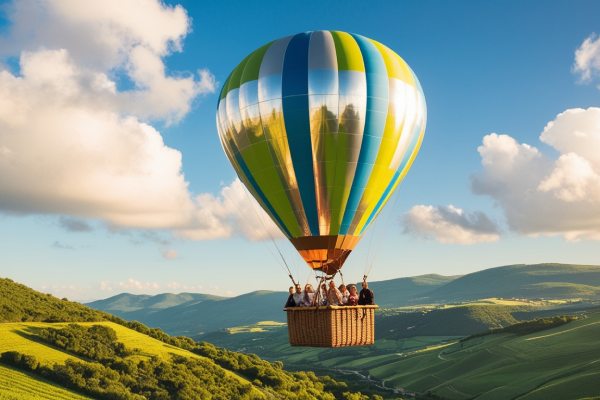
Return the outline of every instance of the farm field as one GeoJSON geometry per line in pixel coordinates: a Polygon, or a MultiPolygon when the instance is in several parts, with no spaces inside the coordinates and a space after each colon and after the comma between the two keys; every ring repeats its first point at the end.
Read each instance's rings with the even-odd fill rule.
{"type": "Polygon", "coordinates": [[[56,385],[24,372],[15,370],[0,364],[0,400],[84,400],[89,398],[68,390],[56,385]]]}
{"type": "Polygon", "coordinates": [[[600,335],[600,312],[593,312],[587,317],[559,327],[524,335],[503,333],[478,337],[439,348],[433,347],[417,352],[397,355],[395,359],[372,360],[362,365],[373,377],[383,380],[391,386],[400,387],[412,392],[428,392],[443,398],[454,399],[468,398],[493,399],[517,398],[521,399],[580,398],[600,396],[600,347],[597,342],[600,335]]]}
{"type": "MultiPolygon", "coordinates": [[[[446,399],[462,399],[467,398],[496,399],[517,398],[521,399],[582,398],[600,396],[600,347],[597,342],[600,337],[600,311],[596,308],[578,314],[580,319],[563,325],[529,334],[495,333],[463,340],[456,336],[419,336],[395,339],[378,339],[373,346],[353,348],[330,349],[290,347],[287,342],[287,327],[262,325],[263,330],[253,329],[259,326],[246,326],[236,334],[216,333],[206,339],[233,349],[255,353],[272,360],[282,360],[290,368],[301,368],[306,365],[311,365],[325,373],[355,373],[387,387],[412,393],[429,394],[446,399]]],[[[498,307],[494,300],[489,307],[498,307]]]]}

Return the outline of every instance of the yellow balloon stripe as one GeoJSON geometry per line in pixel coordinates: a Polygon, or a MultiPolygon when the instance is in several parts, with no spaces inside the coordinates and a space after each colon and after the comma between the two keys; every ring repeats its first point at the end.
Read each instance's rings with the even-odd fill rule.
{"type": "Polygon", "coordinates": [[[362,54],[356,41],[349,33],[338,31],[331,31],[332,36],[335,44],[338,68],[338,70],[352,70],[361,72],[365,72],[365,68],[362,54]]]}
{"type": "Polygon", "coordinates": [[[371,40],[380,52],[385,63],[389,79],[389,99],[388,112],[382,140],[375,163],[359,205],[359,209],[354,218],[349,231],[353,235],[361,231],[378,202],[383,195],[391,180],[397,172],[393,162],[394,156],[399,145],[401,134],[409,135],[413,129],[403,130],[404,124],[414,122],[405,120],[406,116],[404,104],[400,101],[406,101],[407,95],[407,89],[413,91],[415,83],[412,73],[407,67],[405,62],[396,54],[378,42],[371,40]]]}
{"type": "MultiPolygon", "coordinates": [[[[378,215],[385,206],[391,196],[395,191],[397,187],[403,180],[406,175],[410,169],[420,149],[424,137],[425,129],[424,125],[420,131],[418,139],[416,144],[412,152],[408,161],[400,174],[397,178],[392,187],[381,204],[378,210],[376,210],[376,214],[371,221],[377,218],[378,215]]],[[[362,224],[356,232],[362,234],[365,228],[365,224],[367,220],[365,220],[362,224]]],[[[367,216],[369,214],[364,214],[367,216]]]]}

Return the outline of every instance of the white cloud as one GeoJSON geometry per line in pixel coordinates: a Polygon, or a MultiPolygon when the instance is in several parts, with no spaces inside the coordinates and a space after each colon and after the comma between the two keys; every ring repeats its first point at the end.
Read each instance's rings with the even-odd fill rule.
{"type": "MultiPolygon", "coordinates": [[[[1,54],[11,56],[15,54],[42,52],[46,50],[64,50],[72,61],[74,72],[83,70],[103,74],[98,83],[107,86],[100,101],[117,112],[132,114],[141,118],[165,120],[169,123],[179,121],[190,109],[191,103],[196,96],[215,91],[214,78],[207,70],[200,70],[197,77],[191,74],[174,76],[167,75],[163,59],[173,52],[182,50],[182,41],[190,30],[190,21],[184,8],[180,6],[168,6],[157,0],[83,2],[76,0],[34,0],[13,2],[8,9],[12,24],[9,36],[0,41],[1,54]],[[117,90],[115,80],[122,73],[127,74],[133,87],[117,90]]],[[[46,67],[49,75],[56,78],[51,62],[46,67]]],[[[89,93],[97,97],[101,93],[89,93]]]]}
{"type": "Polygon", "coordinates": [[[180,283],[182,282],[171,281],[173,282],[166,283],[165,288],[172,292],[201,292],[205,289],[203,285],[197,284],[199,285],[180,283]]]}
{"type": "Polygon", "coordinates": [[[9,151],[0,157],[0,208],[8,211],[24,213],[52,213],[103,219],[116,226],[146,228],[163,228],[175,226],[186,221],[185,213],[194,210],[181,169],[181,153],[165,145],[158,131],[133,116],[123,116],[102,104],[104,94],[113,90],[106,83],[106,75],[82,70],[71,60],[65,50],[46,50],[33,53],[24,53],[21,57],[21,76],[15,76],[6,71],[0,71],[0,113],[0,141],[9,151]]]}
{"type": "Polygon", "coordinates": [[[469,244],[484,242],[492,242],[499,240],[499,229],[495,223],[486,215],[481,212],[466,213],[461,209],[452,205],[445,206],[415,205],[404,217],[404,222],[405,232],[436,240],[442,243],[469,244]]]}
{"type": "MultiPolygon", "coordinates": [[[[74,286],[69,287],[70,291],[66,291],[64,287],[54,287],[53,293],[61,296],[66,294],[71,295],[75,294],[75,298],[80,298],[84,293],[89,296],[91,290],[97,298],[105,298],[119,293],[128,292],[134,294],[143,294],[154,295],[162,293],[178,293],[185,292],[213,294],[224,296],[231,296],[235,293],[229,290],[225,290],[216,285],[208,285],[186,282],[173,281],[162,283],[151,281],[145,281],[130,277],[126,280],[122,281],[102,281],[92,287],[85,288],[74,286]]],[[[44,286],[44,288],[50,288],[50,286],[44,286]]]]}
{"type": "Polygon", "coordinates": [[[599,197],[597,193],[591,194],[600,189],[600,178],[588,160],[575,153],[569,153],[560,156],[556,162],[555,167],[550,174],[539,184],[538,189],[544,192],[552,192],[557,198],[566,202],[574,202],[590,200],[599,197]]]}
{"type": "Polygon", "coordinates": [[[478,149],[482,159],[483,170],[473,177],[472,186],[475,193],[491,196],[504,212],[509,227],[516,232],[532,235],[563,235],[567,240],[588,239],[600,239],[600,151],[600,108],[591,107],[587,109],[570,109],[560,114],[546,126],[540,136],[540,140],[554,148],[559,154],[554,158],[544,154],[534,147],[519,143],[508,135],[490,134],[484,137],[483,143],[478,149]]]}
{"type": "Polygon", "coordinates": [[[256,240],[268,237],[267,231],[278,234],[268,217],[264,216],[265,226],[254,214],[254,208],[263,213],[245,194],[239,180],[223,188],[219,195],[205,194],[195,196],[190,193],[182,169],[182,154],[166,146],[160,134],[147,120],[160,119],[170,122],[179,120],[189,111],[192,100],[201,93],[213,92],[217,86],[213,75],[206,69],[197,70],[197,75],[168,75],[163,59],[171,53],[182,49],[182,40],[191,28],[184,8],[167,6],[156,0],[90,2],[41,0],[13,3],[10,14],[12,24],[10,36],[2,39],[0,55],[9,56],[18,53],[20,62],[18,72],[0,68],[0,211],[24,214],[53,214],[70,216],[71,220],[61,220],[61,225],[72,230],[74,221],[89,218],[106,222],[111,228],[174,230],[180,236],[193,239],[214,239],[240,234],[256,240]],[[118,83],[124,74],[131,82],[130,87],[120,88],[118,83]]]}
{"type": "Polygon", "coordinates": [[[582,82],[588,82],[600,73],[600,38],[596,34],[592,34],[585,39],[575,53],[575,61],[573,67],[573,71],[578,74],[582,82]]]}
{"type": "Polygon", "coordinates": [[[187,228],[178,230],[178,234],[183,237],[196,240],[231,237],[237,233],[252,240],[264,240],[270,237],[277,238],[283,237],[281,232],[266,213],[248,193],[239,179],[235,179],[230,185],[223,187],[219,195],[203,194],[195,197],[196,211],[193,225],[187,228]]]}
{"type": "Polygon", "coordinates": [[[121,281],[117,285],[119,289],[123,290],[144,291],[151,290],[151,291],[160,289],[159,283],[155,282],[145,282],[141,281],[131,278],[130,278],[125,281],[121,281]]]}

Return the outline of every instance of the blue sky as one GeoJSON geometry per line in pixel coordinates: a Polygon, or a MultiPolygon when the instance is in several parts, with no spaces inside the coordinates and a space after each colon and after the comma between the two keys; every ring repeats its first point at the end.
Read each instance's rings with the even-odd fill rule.
{"type": "MultiPolygon", "coordinates": [[[[148,0],[148,8],[124,17],[108,5],[98,17],[74,8],[56,10],[53,2],[42,2],[44,12],[27,11],[23,4],[5,3],[0,28],[0,69],[4,69],[4,96],[18,99],[22,91],[28,114],[23,130],[17,130],[18,100],[0,102],[0,179],[12,179],[0,189],[0,229],[1,275],[58,295],[85,300],[106,297],[124,291],[140,293],[195,291],[232,295],[258,289],[286,289],[288,282],[269,240],[250,240],[234,225],[220,232],[219,223],[236,225],[237,217],[220,202],[222,188],[230,188],[235,175],[220,147],[214,120],[219,85],[246,54],[272,39],[307,30],[332,29],[358,33],[384,43],[403,57],[418,75],[427,100],[428,122],[424,142],[413,168],[375,226],[347,262],[346,279],[359,279],[367,264],[373,263],[372,280],[431,273],[454,275],[510,263],[561,262],[600,264],[598,253],[600,196],[600,163],[588,152],[600,143],[599,87],[600,45],[594,33],[600,33],[598,1],[557,1],[449,2],[441,1],[317,2],[169,2],[161,7],[148,0]],[[144,154],[165,156],[165,165],[146,160],[148,169],[165,181],[156,190],[163,193],[186,186],[166,180],[184,177],[191,198],[202,194],[206,200],[194,203],[194,215],[215,217],[214,225],[183,234],[174,218],[159,221],[156,205],[172,200],[145,193],[148,186],[134,182],[131,192],[96,175],[84,175],[102,163],[136,169],[118,150],[120,135],[93,138],[94,158],[70,159],[66,155],[80,151],[65,131],[47,124],[45,97],[54,92],[40,91],[35,76],[56,70],[53,63],[76,73],[77,95],[93,93],[87,112],[102,110],[119,121],[100,130],[125,128],[128,115],[160,132],[164,146],[151,145],[144,154]],[[70,175],[45,188],[48,177],[40,174],[34,162],[48,162],[48,170],[70,175]],[[107,21],[115,21],[135,33],[107,32],[114,41],[103,42],[107,21]],[[19,163],[27,172],[9,170],[1,157],[23,157],[19,163]],[[180,151],[182,172],[162,175],[179,165],[166,148],[180,151]],[[129,218],[141,200],[153,213],[129,218]],[[99,75],[114,83],[114,90],[94,86],[99,75]],[[31,143],[14,151],[18,134],[31,143]],[[570,140],[579,131],[588,141],[570,140]],[[123,195],[101,196],[107,190],[123,195]],[[54,189],[71,179],[74,184],[54,189]],[[485,136],[489,142],[478,151],[485,136]]],[[[282,239],[279,244],[302,281],[311,273],[282,239]]],[[[66,96],[65,107],[69,106],[66,85],[51,88],[66,96]]],[[[76,134],[88,135],[83,127],[76,134]]]]}

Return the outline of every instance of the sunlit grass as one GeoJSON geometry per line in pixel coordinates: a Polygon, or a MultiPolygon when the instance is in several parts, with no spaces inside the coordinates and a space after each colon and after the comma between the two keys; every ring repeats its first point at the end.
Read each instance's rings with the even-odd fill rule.
{"type": "Polygon", "coordinates": [[[53,384],[23,372],[15,370],[0,364],[0,400],[80,400],[89,399],[88,397],[72,392],[53,384]]]}
{"type": "MultiPolygon", "coordinates": [[[[53,323],[35,322],[19,323],[0,323],[0,353],[8,351],[17,351],[24,354],[35,356],[42,365],[48,365],[56,363],[63,363],[69,358],[85,361],[77,357],[51,346],[39,340],[35,333],[41,328],[62,328],[70,323],[53,323]]],[[[191,358],[203,359],[213,363],[210,359],[195,354],[189,351],[170,345],[128,328],[111,322],[102,321],[100,322],[88,322],[76,323],[84,326],[101,325],[110,327],[116,332],[118,341],[123,343],[128,349],[133,350],[135,354],[129,357],[136,359],[157,356],[168,360],[173,354],[191,358]]],[[[244,383],[250,382],[227,369],[223,369],[226,374],[235,378],[244,383]]]]}

